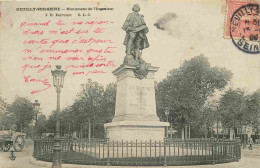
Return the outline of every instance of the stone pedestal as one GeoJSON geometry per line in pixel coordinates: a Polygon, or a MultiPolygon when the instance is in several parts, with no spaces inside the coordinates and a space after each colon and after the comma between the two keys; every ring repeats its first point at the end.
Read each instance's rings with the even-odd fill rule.
{"type": "Polygon", "coordinates": [[[117,76],[117,85],[116,102],[115,115],[111,123],[106,123],[105,127],[107,130],[108,138],[115,141],[120,140],[127,140],[125,141],[138,140],[148,141],[151,140],[163,140],[165,136],[165,127],[170,125],[169,123],[160,121],[156,113],[155,91],[154,84],[154,74],[159,68],[146,64],[147,74],[145,78],[141,79],[137,78],[135,72],[136,67],[131,65],[123,64],[112,73],[117,76]]]}

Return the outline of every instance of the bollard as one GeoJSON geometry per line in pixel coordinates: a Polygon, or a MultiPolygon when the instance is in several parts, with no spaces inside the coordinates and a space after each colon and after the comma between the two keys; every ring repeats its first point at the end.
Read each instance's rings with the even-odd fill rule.
{"type": "Polygon", "coordinates": [[[10,154],[9,159],[13,161],[17,158],[16,157],[14,154],[14,151],[13,148],[10,152],[10,154]]]}

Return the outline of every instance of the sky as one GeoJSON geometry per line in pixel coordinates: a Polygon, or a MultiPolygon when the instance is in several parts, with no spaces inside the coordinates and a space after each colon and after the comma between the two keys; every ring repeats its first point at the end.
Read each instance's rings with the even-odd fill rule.
{"type": "MultiPolygon", "coordinates": [[[[201,1],[197,0],[173,1],[156,1],[148,0],[146,1],[100,1],[99,6],[115,8],[113,11],[92,13],[92,17],[113,20],[114,24],[107,28],[108,32],[105,36],[114,40],[117,48],[115,53],[110,58],[114,60],[117,67],[109,68],[106,74],[91,75],[87,77],[78,76],[74,76],[68,71],[65,77],[65,80],[61,95],[61,109],[72,104],[81,88],[81,84],[86,82],[90,78],[106,86],[111,82],[116,82],[116,78],[112,73],[123,61],[125,54],[125,47],[123,44],[125,33],[121,28],[127,16],[131,11],[133,4],[139,3],[141,9],[140,13],[144,15],[144,19],[149,29],[147,36],[151,47],[143,50],[143,59],[155,66],[160,68],[155,75],[155,80],[160,81],[165,78],[171,69],[180,67],[183,62],[201,54],[209,58],[209,62],[213,66],[223,67],[229,69],[233,73],[232,88],[241,88],[250,93],[260,88],[260,55],[244,53],[235,46],[229,38],[225,38],[224,34],[226,19],[226,1],[217,1],[211,0],[201,1]]],[[[31,84],[25,83],[21,71],[21,66],[25,63],[20,60],[22,56],[20,51],[25,47],[20,43],[24,37],[19,33],[19,24],[23,21],[45,21],[44,12],[35,14],[27,12],[21,13],[15,12],[15,8],[20,7],[31,7],[40,6],[51,7],[55,6],[66,7],[84,7],[97,5],[97,2],[65,2],[61,3],[55,2],[25,2],[19,3],[17,2],[1,3],[1,41],[0,45],[1,71],[0,82],[2,97],[6,99],[8,103],[11,103],[16,95],[27,97],[33,102],[38,99],[41,104],[41,112],[48,116],[56,107],[56,93],[53,87],[36,94],[30,94],[30,92],[35,86],[31,84]]],[[[41,76],[51,79],[50,69],[41,76]]],[[[61,18],[53,18],[57,20],[61,18]]]]}

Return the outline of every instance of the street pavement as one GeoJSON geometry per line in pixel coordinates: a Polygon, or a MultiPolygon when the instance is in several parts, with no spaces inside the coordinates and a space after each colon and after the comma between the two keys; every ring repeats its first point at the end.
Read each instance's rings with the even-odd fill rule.
{"type": "MultiPolygon", "coordinates": [[[[23,151],[21,152],[15,152],[16,159],[13,161],[9,159],[10,153],[11,152],[0,152],[0,168],[36,168],[51,167],[51,163],[41,162],[43,161],[37,161],[33,159],[32,154],[33,148],[32,141],[28,140],[23,151]]],[[[183,166],[167,166],[170,168],[260,168],[260,147],[256,145],[254,145],[253,150],[249,150],[248,148],[244,149],[242,149],[242,159],[238,162],[227,163],[223,164],[207,165],[183,166]]],[[[73,168],[94,168],[109,167],[107,166],[92,166],[86,165],[82,166],[78,165],[73,165],[63,164],[63,167],[66,168],[70,167],[73,168]]],[[[111,166],[111,168],[120,168],[123,166],[111,166]]],[[[134,168],[132,167],[124,167],[127,168],[134,168]]],[[[139,165],[138,168],[142,168],[139,165]]],[[[151,167],[154,168],[159,168],[157,167],[151,167]]],[[[147,168],[149,167],[145,167],[143,168],[147,168]]]]}
{"type": "Polygon", "coordinates": [[[22,152],[15,152],[16,159],[13,161],[9,159],[10,153],[11,152],[6,152],[0,151],[0,168],[34,168],[35,166],[31,164],[29,164],[29,162],[32,157],[33,146],[33,142],[29,140],[26,140],[26,143],[24,148],[22,152]]]}

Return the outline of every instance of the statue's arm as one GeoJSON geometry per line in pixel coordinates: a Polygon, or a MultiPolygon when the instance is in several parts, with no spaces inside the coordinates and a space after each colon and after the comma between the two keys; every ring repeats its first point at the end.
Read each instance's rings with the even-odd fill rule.
{"type": "Polygon", "coordinates": [[[128,31],[130,26],[130,24],[131,14],[129,14],[126,19],[122,27],[122,28],[124,31],[128,31]]]}
{"type": "MultiPolygon", "coordinates": [[[[143,24],[146,25],[145,20],[144,22],[144,17],[145,16],[141,15],[141,19],[143,24]]],[[[146,35],[149,31],[148,26],[147,29],[144,30],[144,32],[146,35]]]]}
{"type": "Polygon", "coordinates": [[[146,25],[145,21],[144,20],[144,15],[140,14],[141,18],[141,20],[142,24],[146,25]]]}

